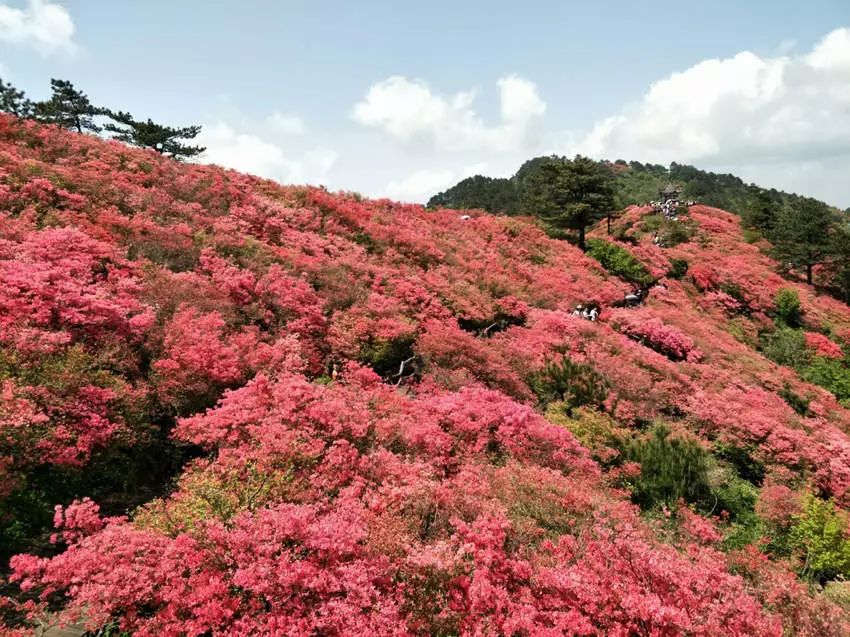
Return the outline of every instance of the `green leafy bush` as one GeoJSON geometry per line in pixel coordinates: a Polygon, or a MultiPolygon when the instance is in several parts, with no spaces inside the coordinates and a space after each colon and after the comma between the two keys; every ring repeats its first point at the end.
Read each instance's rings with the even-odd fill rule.
{"type": "Polygon", "coordinates": [[[778,393],[795,412],[802,416],[805,416],[809,414],[809,407],[810,401],[806,398],[801,396],[793,391],[787,381],[778,393]]]}
{"type": "Polygon", "coordinates": [[[782,288],[777,293],[774,299],[775,307],[776,305],[775,314],[777,319],[789,327],[799,327],[802,323],[802,309],[798,293],[794,290],[789,288],[782,288]]]}
{"type": "Polygon", "coordinates": [[[652,214],[654,215],[649,215],[643,218],[641,228],[646,232],[655,232],[661,227],[664,220],[662,215],[656,214],[652,214]]]}
{"type": "Polygon", "coordinates": [[[696,233],[696,229],[693,223],[687,223],[680,221],[665,220],[661,230],[660,235],[663,247],[673,247],[682,243],[688,242],[696,233]]]}
{"type": "Polygon", "coordinates": [[[742,477],[734,464],[719,461],[695,439],[684,433],[673,433],[666,424],[657,424],[646,436],[631,441],[624,452],[625,458],[641,465],[640,475],[632,481],[632,499],[644,509],[649,510],[663,505],[674,509],[681,499],[706,514],[722,515],[730,522],[723,544],[731,548],[739,547],[757,540],[761,532],[761,522],[754,512],[759,489],[752,483],[742,477]]]}
{"type": "Polygon", "coordinates": [[[763,532],[761,521],[754,511],[759,492],[755,485],[738,475],[733,467],[720,463],[709,463],[715,465],[709,472],[710,489],[715,500],[712,512],[716,514],[722,514],[729,520],[729,525],[726,529],[723,545],[727,550],[738,548],[757,542],[763,532]]]}
{"type": "Polygon", "coordinates": [[[783,327],[764,337],[762,344],[762,350],[765,355],[776,363],[798,369],[804,369],[811,361],[811,353],[807,347],[804,333],[800,330],[783,327]]]}
{"type": "Polygon", "coordinates": [[[543,406],[556,401],[563,401],[567,415],[571,415],[574,409],[583,406],[601,407],[607,397],[607,380],[588,364],[575,362],[565,355],[559,360],[547,362],[543,369],[531,375],[529,385],[543,406]]]}
{"type": "Polygon", "coordinates": [[[801,575],[822,582],[840,577],[850,577],[850,541],[847,537],[848,527],[847,513],[837,508],[834,502],[822,500],[810,494],[804,499],[802,512],[795,519],[790,535],[790,541],[793,548],[800,552],[803,560],[801,575]]]}
{"type": "Polygon", "coordinates": [[[842,402],[850,401],[850,371],[841,359],[818,356],[813,359],[811,363],[801,371],[801,376],[809,382],[822,387],[835,395],[838,400],[842,402]]]}
{"type": "Polygon", "coordinates": [[[566,428],[577,438],[582,445],[590,451],[593,458],[604,467],[619,465],[622,461],[621,452],[631,435],[629,429],[618,422],[608,414],[588,407],[574,409],[571,416],[567,416],[563,403],[555,402],[549,404],[545,414],[548,421],[566,428]]]}
{"type": "Polygon", "coordinates": [[[599,239],[591,239],[587,241],[588,248],[587,253],[601,263],[603,267],[611,273],[630,282],[642,285],[648,285],[653,280],[651,275],[644,265],[639,262],[630,252],[621,246],[599,239]]]}
{"type": "Polygon", "coordinates": [[[674,279],[683,279],[687,273],[689,266],[688,260],[677,258],[671,259],[671,266],[667,273],[667,276],[674,279]]]}
{"type": "Polygon", "coordinates": [[[765,476],[765,467],[763,463],[754,458],[755,447],[751,446],[744,447],[733,444],[721,442],[717,442],[714,446],[713,453],[715,457],[731,466],[740,478],[754,485],[761,486],[765,476]]]}

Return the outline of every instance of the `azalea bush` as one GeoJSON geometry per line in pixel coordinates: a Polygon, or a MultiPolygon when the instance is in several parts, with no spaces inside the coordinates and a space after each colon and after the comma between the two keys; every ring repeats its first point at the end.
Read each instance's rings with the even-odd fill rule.
{"type": "Polygon", "coordinates": [[[676,327],[664,324],[659,318],[644,313],[623,311],[616,315],[615,321],[618,328],[621,332],[672,360],[686,360],[694,362],[701,360],[703,355],[692,339],[676,327]]]}
{"type": "Polygon", "coordinates": [[[28,636],[39,621],[85,620],[92,631],[138,634],[615,635],[847,635],[847,614],[806,582],[843,576],[839,532],[850,503],[850,412],[843,407],[846,362],[838,354],[850,330],[848,306],[776,274],[777,263],[743,240],[736,216],[707,206],[690,206],[693,240],[659,245],[637,230],[651,210],[633,205],[612,221],[613,242],[604,222],[589,230],[590,253],[549,237],[530,220],[436,210],[309,187],[293,187],[200,164],[178,164],[153,153],[0,115],[0,544],[3,552],[1,632],[28,636]],[[779,290],[790,289],[805,308],[805,331],[777,316],[779,290]],[[634,286],[649,286],[640,307],[621,307],[634,286]],[[596,322],[572,314],[577,304],[600,307],[596,322]],[[802,569],[807,554],[818,571],[802,569]]]}

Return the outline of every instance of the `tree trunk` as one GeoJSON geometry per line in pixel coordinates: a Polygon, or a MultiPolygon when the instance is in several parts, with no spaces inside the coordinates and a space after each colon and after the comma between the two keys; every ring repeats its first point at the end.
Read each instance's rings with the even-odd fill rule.
{"type": "Polygon", "coordinates": [[[578,243],[581,250],[584,251],[586,250],[585,239],[585,226],[580,226],[579,231],[579,241],[578,243]]]}
{"type": "Polygon", "coordinates": [[[812,285],[813,281],[813,264],[809,263],[806,266],[806,280],[809,285],[812,285]]]}

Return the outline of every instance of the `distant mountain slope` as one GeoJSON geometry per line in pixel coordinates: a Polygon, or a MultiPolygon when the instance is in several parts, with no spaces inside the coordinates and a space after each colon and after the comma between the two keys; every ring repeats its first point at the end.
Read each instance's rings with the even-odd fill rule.
{"type": "MultiPolygon", "coordinates": [[[[765,189],[753,184],[747,184],[734,175],[709,172],[687,165],[673,163],[668,167],[660,165],[618,160],[609,164],[616,174],[616,200],[619,207],[649,202],[657,198],[659,190],[671,181],[681,186],[684,198],[734,212],[745,217],[752,214],[766,197],[778,205],[785,205],[797,200],[801,196],[773,189],[765,189]]],[[[478,175],[464,179],[454,186],[433,196],[426,205],[430,208],[441,207],[463,209],[478,209],[507,214],[527,214],[520,206],[519,190],[522,175],[531,169],[540,158],[535,158],[524,163],[512,178],[491,178],[478,175]]]]}
{"type": "Polygon", "coordinates": [[[0,609],[7,634],[30,634],[32,622],[51,610],[70,620],[83,613],[93,628],[147,635],[825,635],[848,635],[850,464],[850,307],[780,275],[760,243],[746,243],[737,216],[700,203],[670,222],[634,205],[615,221],[613,240],[601,226],[592,230],[590,252],[548,237],[528,219],[407,205],[279,184],[209,166],[181,164],[122,145],[0,116],[0,545],[13,556],[0,609]],[[595,322],[574,313],[578,304],[601,309],[595,322]],[[648,290],[643,304],[625,303],[637,284],[648,290]]]}

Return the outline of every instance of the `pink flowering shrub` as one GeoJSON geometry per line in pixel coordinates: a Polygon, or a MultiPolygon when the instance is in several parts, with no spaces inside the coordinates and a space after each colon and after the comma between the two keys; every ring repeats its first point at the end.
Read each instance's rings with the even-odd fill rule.
{"type": "Polygon", "coordinates": [[[683,532],[695,541],[708,545],[716,545],[724,538],[715,523],[710,519],[698,514],[686,506],[682,502],[677,510],[677,515],[680,519],[680,527],[683,532]]]}
{"type": "Polygon", "coordinates": [[[841,347],[824,335],[816,332],[805,332],[805,338],[806,346],[810,349],[814,351],[817,356],[824,356],[828,358],[833,358],[840,359],[844,357],[844,353],[841,347]]]}
{"type": "Polygon", "coordinates": [[[164,333],[163,356],[152,365],[157,375],[158,389],[164,401],[175,401],[182,397],[202,396],[217,392],[217,389],[237,384],[246,378],[249,371],[247,361],[250,352],[258,346],[258,334],[254,331],[248,330],[234,334],[227,334],[225,322],[221,315],[216,312],[201,314],[191,308],[181,306],[164,333]]]}
{"type": "Polygon", "coordinates": [[[54,515],[54,528],[60,532],[51,535],[51,541],[56,542],[61,538],[64,542],[71,544],[79,542],[83,538],[103,529],[109,521],[120,521],[122,518],[105,518],[100,515],[100,506],[87,497],[80,500],[75,500],[67,506],[56,505],[54,515]]]}
{"type": "MultiPolygon", "coordinates": [[[[593,518],[591,501],[602,496],[595,467],[569,433],[492,391],[474,390],[404,399],[363,370],[349,369],[349,382],[322,388],[292,377],[273,383],[257,378],[244,389],[229,394],[219,408],[183,422],[177,434],[221,449],[215,464],[237,466],[247,456],[264,466],[290,466],[284,490],[294,502],[244,508],[225,524],[211,517],[191,531],[166,534],[115,520],[93,535],[66,533],[72,547],[52,561],[18,555],[13,561],[14,579],[23,589],[68,595],[72,609],[85,608],[91,621],[120,614],[123,628],[143,635],[185,630],[254,634],[270,624],[291,632],[410,634],[445,627],[470,636],[490,627],[501,632],[563,630],[572,625],[627,632],[640,622],[665,630],[689,630],[706,635],[722,630],[775,635],[777,620],[765,614],[712,554],[693,553],[688,559],[655,544],[640,528],[635,510],[620,504],[593,518]],[[526,555],[513,538],[561,533],[576,524],[588,525],[587,540],[578,544],[569,534],[543,543],[538,554],[526,555]],[[496,452],[510,458],[505,470],[489,470],[480,461],[496,452]],[[83,585],[68,588],[67,577],[82,570],[90,574],[83,585]],[[544,509],[542,494],[552,489],[556,499],[544,509]],[[734,606],[714,604],[717,595],[736,600],[734,606]],[[527,479],[520,492],[504,488],[527,479]],[[656,592],[642,591],[649,577],[656,592]]],[[[87,533],[101,524],[91,503],[80,503],[56,517],[61,526],[87,533]]]]}
{"type": "Polygon", "coordinates": [[[710,267],[699,264],[690,267],[688,273],[694,284],[701,290],[706,291],[715,289],[719,283],[718,274],[710,267]]]}
{"type": "MultiPolygon", "coordinates": [[[[781,276],[771,258],[743,240],[737,216],[698,204],[689,208],[699,239],[661,247],[637,231],[649,209],[634,206],[613,222],[625,246],[658,280],[638,307],[620,307],[631,287],[573,245],[550,238],[528,219],[441,210],[307,187],[291,187],[211,166],[173,163],[157,154],[0,115],[0,557],[13,556],[0,605],[0,631],[27,635],[48,610],[56,621],[85,619],[93,631],[112,624],[138,635],[719,635],[847,635],[847,614],[804,583],[774,547],[807,492],[850,507],[850,414],[832,395],[761,355],[758,336],[771,328],[777,290],[793,287],[806,314],[808,347],[821,356],[840,356],[840,347],[820,333],[850,334],[848,306],[781,276]],[[641,472],[622,452],[648,423],[669,423],[717,453],[712,475],[741,480],[745,514],[733,521],[680,507],[657,523],[631,505],[628,489],[641,472]],[[530,384],[548,362],[566,358],[592,369],[607,386],[607,399],[569,415],[560,399],[543,407],[530,384]],[[578,303],[600,307],[596,322],[572,314],[578,303]],[[683,279],[664,278],[673,262],[690,266],[683,279]],[[43,550],[53,512],[55,546],[48,558],[43,550]],[[756,519],[748,534],[734,535],[746,519],[756,519]],[[730,552],[731,538],[745,537],[748,545],[730,552]]],[[[589,233],[607,237],[604,222],[589,233]]]]}
{"type": "Polygon", "coordinates": [[[689,337],[676,327],[664,324],[660,319],[643,312],[634,312],[622,311],[614,316],[613,321],[621,332],[663,355],[673,360],[685,360],[696,363],[702,359],[703,354],[689,337]]]}
{"type": "Polygon", "coordinates": [[[762,490],[755,509],[759,516],[767,522],[780,528],[788,528],[792,522],[794,517],[802,511],[802,499],[799,494],[785,485],[777,483],[766,484],[762,490]]]}

